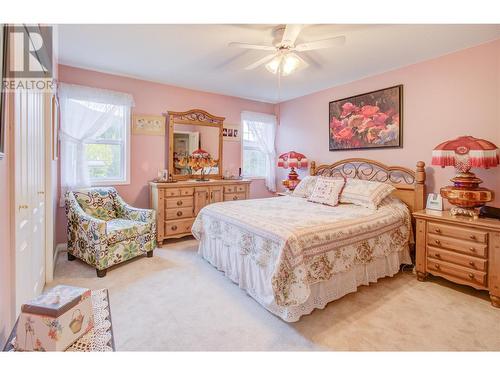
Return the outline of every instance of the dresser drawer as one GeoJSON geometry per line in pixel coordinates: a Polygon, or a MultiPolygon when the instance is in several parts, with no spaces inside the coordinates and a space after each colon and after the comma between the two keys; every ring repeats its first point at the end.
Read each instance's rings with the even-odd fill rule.
{"type": "Polygon", "coordinates": [[[243,193],[235,193],[231,194],[224,194],[224,201],[232,201],[241,200],[245,200],[245,194],[243,193]]]}
{"type": "Polygon", "coordinates": [[[165,231],[167,236],[172,235],[187,233],[190,233],[192,225],[194,221],[194,219],[183,219],[185,220],[180,220],[170,221],[165,223],[165,231]]]}
{"type": "Polygon", "coordinates": [[[431,246],[427,246],[427,255],[428,257],[443,261],[448,263],[452,263],[472,269],[472,270],[487,271],[487,260],[470,256],[464,255],[459,253],[438,248],[431,246]]]}
{"type": "Polygon", "coordinates": [[[193,205],[193,197],[180,197],[178,198],[170,198],[166,199],[166,206],[167,208],[188,207],[192,207],[193,205]]]}
{"type": "Polygon", "coordinates": [[[224,193],[236,193],[237,191],[237,185],[228,185],[224,186],[224,193]]]}
{"type": "Polygon", "coordinates": [[[460,239],[482,243],[487,243],[487,233],[482,231],[460,226],[454,226],[432,222],[429,222],[427,228],[427,233],[431,234],[435,234],[452,237],[460,239]]]}
{"type": "Polygon", "coordinates": [[[177,208],[170,208],[166,210],[166,219],[168,220],[184,218],[188,218],[193,217],[193,208],[191,207],[181,207],[177,208]]]}
{"type": "Polygon", "coordinates": [[[449,279],[456,282],[458,280],[462,282],[473,286],[486,287],[487,279],[486,272],[482,272],[477,270],[474,270],[446,262],[441,261],[428,258],[427,261],[427,267],[428,271],[435,275],[441,276],[449,279]]]}
{"type": "Polygon", "coordinates": [[[171,197],[175,197],[180,196],[180,189],[178,188],[170,188],[163,191],[165,191],[164,195],[166,198],[171,197]]]}
{"type": "Polygon", "coordinates": [[[193,196],[194,192],[194,188],[180,188],[180,195],[183,196],[193,196]]]}
{"type": "Polygon", "coordinates": [[[484,258],[488,257],[487,256],[487,246],[486,244],[468,241],[439,235],[429,234],[427,236],[427,245],[452,250],[458,251],[466,254],[484,258]]]}
{"type": "Polygon", "coordinates": [[[244,192],[242,193],[246,192],[246,186],[244,185],[237,185],[236,188],[236,192],[244,192]]]}

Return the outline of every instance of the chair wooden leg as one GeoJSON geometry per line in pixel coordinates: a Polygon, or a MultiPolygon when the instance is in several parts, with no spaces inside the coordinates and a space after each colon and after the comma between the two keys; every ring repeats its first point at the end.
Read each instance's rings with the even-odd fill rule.
{"type": "Polygon", "coordinates": [[[145,254],[147,254],[147,257],[153,257],[153,250],[152,250],[150,251],[149,251],[145,254]]]}
{"type": "Polygon", "coordinates": [[[96,269],[97,277],[102,278],[106,276],[107,270],[107,269],[102,270],[96,269]]]}
{"type": "Polygon", "coordinates": [[[67,255],[68,261],[74,261],[76,258],[74,255],[68,252],[67,255]]]}

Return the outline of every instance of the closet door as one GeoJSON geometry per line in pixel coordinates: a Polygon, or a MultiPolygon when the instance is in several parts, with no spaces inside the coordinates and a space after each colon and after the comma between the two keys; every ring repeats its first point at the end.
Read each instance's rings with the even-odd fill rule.
{"type": "Polygon", "coordinates": [[[16,283],[16,312],[19,313],[21,304],[38,295],[43,289],[45,282],[45,205],[44,188],[45,184],[44,111],[44,94],[35,92],[31,91],[18,91],[15,95],[14,107],[15,185],[15,217],[16,283]]]}

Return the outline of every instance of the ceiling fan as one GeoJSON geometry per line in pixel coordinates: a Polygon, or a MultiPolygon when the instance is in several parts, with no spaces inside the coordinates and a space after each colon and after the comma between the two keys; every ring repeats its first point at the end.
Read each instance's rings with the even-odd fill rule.
{"type": "Polygon", "coordinates": [[[303,52],[340,46],[344,44],[346,39],[343,35],[332,38],[297,44],[295,44],[296,40],[304,25],[292,24],[280,25],[273,29],[274,36],[273,45],[274,46],[233,42],[229,43],[229,46],[233,47],[256,50],[272,51],[272,53],[247,66],[245,70],[252,70],[264,64],[267,70],[274,74],[278,74],[282,76],[287,76],[298,70],[306,67],[309,65],[299,54],[303,52]]]}

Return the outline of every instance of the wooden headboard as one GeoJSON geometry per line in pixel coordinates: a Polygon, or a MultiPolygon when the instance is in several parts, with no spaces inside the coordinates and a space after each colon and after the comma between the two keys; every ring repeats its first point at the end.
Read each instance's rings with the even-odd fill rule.
{"type": "Polygon", "coordinates": [[[389,166],[374,160],[359,158],[351,158],[338,161],[332,164],[317,166],[313,160],[311,163],[310,174],[322,176],[343,176],[347,178],[355,178],[365,180],[382,182],[391,184],[397,189],[393,194],[407,204],[412,212],[422,210],[425,206],[425,181],[426,177],[425,170],[425,164],[422,160],[417,162],[415,171],[404,167],[396,166],[389,166]]]}

